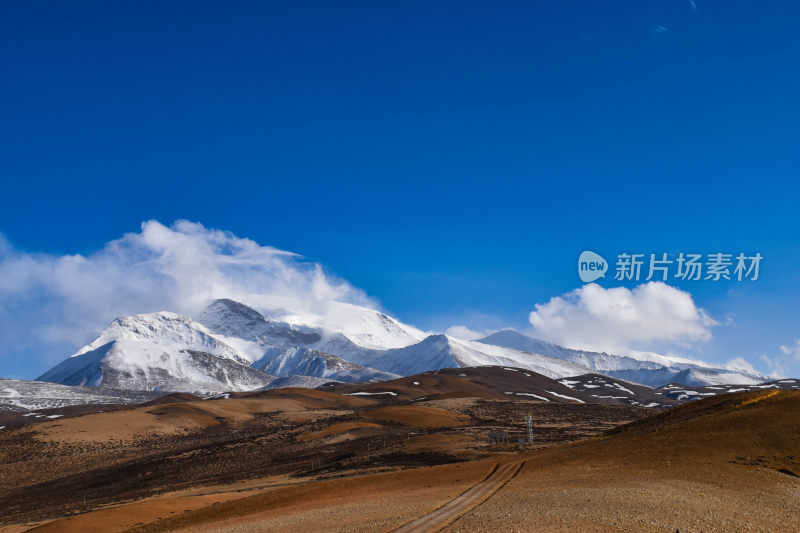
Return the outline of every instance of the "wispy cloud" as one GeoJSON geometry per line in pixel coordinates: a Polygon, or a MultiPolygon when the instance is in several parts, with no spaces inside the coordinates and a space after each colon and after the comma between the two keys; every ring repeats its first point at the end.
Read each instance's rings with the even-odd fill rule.
{"type": "Polygon", "coordinates": [[[762,354],[760,358],[766,365],[770,376],[776,378],[786,377],[791,374],[792,369],[796,369],[800,362],[800,338],[791,345],[781,345],[779,348],[779,353],[771,357],[766,354],[762,354]]]}
{"type": "Polygon", "coordinates": [[[758,372],[750,362],[741,357],[737,357],[728,361],[725,366],[731,369],[744,371],[753,374],[757,374],[758,372]]]}
{"type": "Polygon", "coordinates": [[[665,27],[661,25],[656,25],[653,30],[653,34],[658,37],[661,36],[665,35],[668,31],[669,30],[665,27]]]}

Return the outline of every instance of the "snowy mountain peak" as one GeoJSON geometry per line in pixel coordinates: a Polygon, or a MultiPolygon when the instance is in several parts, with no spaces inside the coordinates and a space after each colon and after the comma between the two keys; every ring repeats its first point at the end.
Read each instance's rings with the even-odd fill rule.
{"type": "Polygon", "coordinates": [[[122,341],[145,341],[150,343],[167,347],[174,346],[206,352],[236,360],[241,359],[233,348],[217,338],[203,325],[187,316],[171,312],[164,311],[154,313],[120,317],[116,319],[94,340],[76,352],[72,357],[78,356],[101,347],[111,342],[122,341]]]}
{"type": "Polygon", "coordinates": [[[301,375],[345,381],[366,381],[397,378],[397,374],[372,368],[369,364],[360,365],[337,355],[375,351],[357,343],[387,347],[412,343],[422,334],[377,311],[347,304],[334,304],[334,319],[308,314],[300,315],[273,308],[265,314],[245,304],[229,299],[212,301],[195,319],[172,312],[161,312],[121,317],[115,320],[95,339],[66,360],[41,376],[42,380],[72,385],[90,385],[141,390],[180,390],[189,391],[248,390],[265,386],[273,382],[272,371],[282,376],[301,375]],[[336,324],[343,325],[344,331],[332,329],[336,324]]]}
{"type": "Polygon", "coordinates": [[[119,317],[95,339],[72,356],[44,374],[38,379],[69,385],[87,385],[119,388],[129,390],[180,390],[198,392],[228,390],[248,390],[266,385],[274,379],[265,373],[249,367],[250,362],[233,347],[198,322],[184,315],[170,312],[153,313],[119,317]]]}
{"type": "MultiPolygon", "coordinates": [[[[289,324],[298,331],[304,328],[318,333],[325,338],[339,333],[359,347],[370,349],[384,349],[405,347],[420,341],[426,337],[425,333],[393,318],[380,311],[366,307],[348,303],[332,301],[317,305],[290,298],[270,296],[251,295],[243,302],[246,306],[258,311],[269,323],[280,323],[289,324]]],[[[207,324],[207,315],[205,311],[200,320],[207,324]]]]}
{"type": "Polygon", "coordinates": [[[551,357],[523,352],[515,349],[467,341],[440,334],[429,336],[417,343],[406,347],[379,351],[375,350],[351,354],[350,360],[385,371],[405,375],[451,367],[488,366],[486,365],[511,366],[528,369],[550,377],[564,377],[586,373],[589,368],[576,364],[551,357]]]}
{"type": "MultiPolygon", "coordinates": [[[[302,325],[294,325],[283,321],[268,319],[261,313],[246,305],[229,299],[218,299],[209,304],[197,317],[200,322],[216,335],[241,339],[251,342],[263,347],[278,347],[290,344],[309,344],[322,340],[322,334],[321,330],[302,325]]],[[[264,350],[260,350],[259,357],[248,357],[252,360],[258,359],[263,354],[264,350]]]]}
{"type": "Polygon", "coordinates": [[[231,325],[239,325],[251,327],[267,322],[265,318],[261,313],[248,306],[230,299],[217,299],[207,306],[198,318],[202,322],[207,324],[213,329],[214,325],[224,326],[231,325]]]}

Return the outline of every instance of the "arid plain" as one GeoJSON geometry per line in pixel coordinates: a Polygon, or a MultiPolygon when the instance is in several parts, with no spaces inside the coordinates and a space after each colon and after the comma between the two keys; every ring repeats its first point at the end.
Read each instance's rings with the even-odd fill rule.
{"type": "MultiPolygon", "coordinates": [[[[0,435],[0,531],[401,531],[800,531],[800,392],[771,390],[726,394],[661,411],[624,405],[528,400],[506,394],[522,377],[495,369],[472,370],[460,375],[425,374],[394,382],[393,395],[351,390],[280,389],[204,400],[186,394],[172,395],[138,407],[101,406],[53,419],[7,421],[0,435]],[[522,444],[525,414],[534,417],[534,443],[522,444]],[[489,445],[489,431],[508,431],[510,443],[489,445]]],[[[525,386],[553,388],[553,382],[543,377],[541,383],[525,386]]]]}

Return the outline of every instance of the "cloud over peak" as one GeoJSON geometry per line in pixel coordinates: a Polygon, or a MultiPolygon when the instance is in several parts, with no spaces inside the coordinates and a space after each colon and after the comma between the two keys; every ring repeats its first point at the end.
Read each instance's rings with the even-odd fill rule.
{"type": "Polygon", "coordinates": [[[293,299],[310,308],[320,308],[332,300],[374,306],[373,302],[361,291],[348,283],[325,272],[319,264],[304,261],[296,254],[260,244],[252,240],[238,237],[229,232],[206,228],[202,224],[181,220],[169,226],[153,220],[143,223],[139,232],[128,233],[90,255],[58,255],[26,253],[15,249],[0,234],[0,336],[5,342],[0,349],[0,365],[4,366],[20,354],[43,358],[45,366],[64,357],[119,315],[167,310],[192,314],[212,299],[225,297],[246,300],[248,295],[268,295],[293,299]]]}

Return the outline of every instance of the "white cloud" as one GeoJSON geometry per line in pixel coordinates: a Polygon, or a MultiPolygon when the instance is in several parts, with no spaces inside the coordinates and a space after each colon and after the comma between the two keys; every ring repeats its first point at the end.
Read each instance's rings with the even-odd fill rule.
{"type": "Polygon", "coordinates": [[[774,378],[781,378],[790,375],[792,369],[796,369],[798,364],[800,364],[800,338],[792,345],[782,345],[778,348],[780,353],[773,357],[769,357],[767,354],[763,354],[759,357],[767,366],[769,375],[774,378]]]}
{"type": "Polygon", "coordinates": [[[119,315],[165,310],[192,313],[212,299],[223,297],[246,300],[247,294],[266,294],[297,299],[310,308],[323,306],[333,300],[375,306],[364,293],[342,280],[325,273],[318,264],[305,262],[296,254],[261,245],[249,239],[239,238],[228,232],[205,228],[201,224],[183,221],[166,226],[156,221],[142,223],[141,232],[125,234],[122,238],[107,243],[104,248],[90,255],[65,255],[31,254],[15,250],[0,234],[0,339],[0,367],[23,355],[33,359],[27,366],[42,370],[71,353],[119,315]]]}
{"type": "Polygon", "coordinates": [[[493,333],[493,330],[479,331],[474,330],[462,325],[456,325],[448,328],[445,332],[445,334],[459,339],[468,340],[475,340],[483,338],[493,333]]]}
{"type": "Polygon", "coordinates": [[[635,348],[642,349],[653,343],[662,343],[686,345],[711,340],[711,327],[718,325],[705,310],[696,306],[690,294],[660,282],[648,282],[630,290],[624,287],[606,289],[596,284],[587,284],[564,295],[552,298],[546,304],[537,304],[529,319],[537,335],[548,340],[573,348],[623,353],[635,348]]]}

